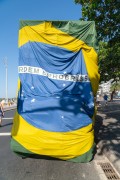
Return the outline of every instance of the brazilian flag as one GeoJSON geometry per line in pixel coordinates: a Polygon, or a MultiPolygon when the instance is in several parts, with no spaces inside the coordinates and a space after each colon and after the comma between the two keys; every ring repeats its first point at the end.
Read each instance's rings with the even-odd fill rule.
{"type": "Polygon", "coordinates": [[[92,21],[26,21],[20,21],[19,38],[19,63],[18,70],[19,74],[18,85],[18,97],[17,110],[15,114],[12,130],[11,147],[14,152],[22,156],[43,158],[47,157],[76,162],[88,162],[93,158],[94,144],[94,125],[95,107],[94,98],[98,88],[99,78],[97,60],[97,49],[95,23],[92,21]]]}

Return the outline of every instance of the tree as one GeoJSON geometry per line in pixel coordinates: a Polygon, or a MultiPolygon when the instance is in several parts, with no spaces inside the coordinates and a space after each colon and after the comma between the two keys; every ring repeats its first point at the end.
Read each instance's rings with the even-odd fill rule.
{"type": "Polygon", "coordinates": [[[119,71],[120,63],[120,41],[119,43],[120,35],[119,29],[120,23],[120,17],[119,13],[120,5],[119,0],[75,0],[75,3],[78,3],[82,5],[82,16],[81,20],[84,20],[95,21],[96,25],[97,34],[99,43],[99,62],[101,78],[102,81],[105,77],[105,74],[108,74],[107,79],[108,80],[112,78],[116,79],[116,77],[119,77],[120,79],[120,69],[119,71]]]}

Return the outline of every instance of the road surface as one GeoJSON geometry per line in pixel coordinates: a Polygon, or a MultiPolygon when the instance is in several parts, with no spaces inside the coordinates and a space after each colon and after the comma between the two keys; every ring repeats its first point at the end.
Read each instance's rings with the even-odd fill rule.
{"type": "MultiPolygon", "coordinates": [[[[63,161],[54,160],[34,159],[26,158],[28,159],[23,159],[12,152],[10,148],[10,133],[11,129],[15,110],[5,111],[5,116],[2,123],[2,127],[0,127],[0,180],[101,180],[99,172],[95,164],[95,160],[89,163],[75,163],[63,161]]],[[[102,180],[104,180],[103,177],[102,180]]]]}

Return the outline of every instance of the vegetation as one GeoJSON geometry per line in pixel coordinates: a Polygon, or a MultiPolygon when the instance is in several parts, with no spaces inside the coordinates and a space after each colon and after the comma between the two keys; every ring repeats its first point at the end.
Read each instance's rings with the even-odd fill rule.
{"type": "Polygon", "coordinates": [[[115,90],[120,91],[120,80],[119,82],[112,84],[111,89],[111,93],[115,88],[115,90]]]}
{"type": "Polygon", "coordinates": [[[120,23],[120,17],[119,13],[120,5],[119,0],[74,0],[76,4],[77,3],[78,3],[82,5],[82,16],[81,20],[84,20],[95,21],[99,45],[99,54],[98,52],[99,58],[99,66],[101,77],[101,81],[106,80],[113,79],[117,81],[119,77],[120,80],[120,41],[119,43],[120,35],[119,29],[120,23]]]}

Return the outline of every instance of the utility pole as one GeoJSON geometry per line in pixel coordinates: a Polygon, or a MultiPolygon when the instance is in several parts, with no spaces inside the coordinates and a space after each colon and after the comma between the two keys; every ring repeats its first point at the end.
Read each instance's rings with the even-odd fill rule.
{"type": "Polygon", "coordinates": [[[8,68],[7,57],[6,59],[5,57],[4,62],[6,73],[6,102],[8,102],[8,68]]]}

